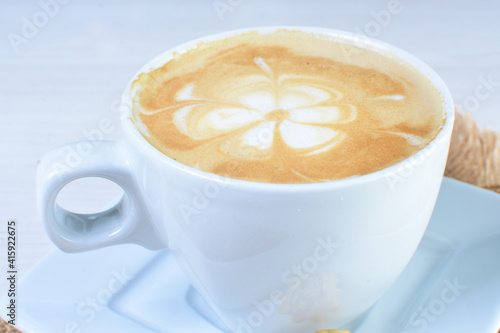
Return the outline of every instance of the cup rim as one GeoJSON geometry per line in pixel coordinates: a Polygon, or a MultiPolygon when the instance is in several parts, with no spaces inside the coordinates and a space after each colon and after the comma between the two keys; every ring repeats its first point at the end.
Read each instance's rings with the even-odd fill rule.
{"type": "Polygon", "coordinates": [[[153,159],[161,161],[177,169],[200,178],[231,185],[242,189],[276,191],[313,191],[347,187],[371,182],[385,178],[391,177],[410,165],[419,164],[420,160],[431,153],[439,143],[449,144],[453,128],[455,113],[454,104],[450,91],[439,75],[428,65],[421,60],[407,52],[391,44],[362,35],[342,30],[309,26],[261,26],[227,31],[209,35],[188,41],[163,52],[147,62],[138,70],[127,85],[122,96],[121,105],[121,122],[124,133],[132,142],[139,149],[153,159]],[[131,94],[132,83],[137,79],[140,74],[152,71],[162,66],[171,59],[173,54],[177,53],[181,54],[195,47],[202,42],[209,42],[227,38],[250,32],[270,33],[277,30],[304,31],[335,39],[377,52],[385,56],[396,59],[415,69],[426,78],[439,93],[442,101],[442,114],[445,120],[435,138],[428,143],[424,148],[401,161],[385,168],[366,174],[341,179],[310,183],[271,183],[252,181],[222,176],[188,166],[177,161],[164,154],[146,140],[132,121],[131,94]]]}

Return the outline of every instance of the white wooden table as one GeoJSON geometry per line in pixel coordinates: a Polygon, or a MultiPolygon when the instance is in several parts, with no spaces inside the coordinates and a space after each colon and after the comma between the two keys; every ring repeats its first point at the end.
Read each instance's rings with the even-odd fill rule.
{"type": "MultiPolygon", "coordinates": [[[[20,278],[54,247],[46,236],[36,209],[35,192],[35,172],[37,160],[49,149],[68,142],[93,138],[118,139],[121,134],[116,104],[126,83],[141,65],[163,51],[177,44],[209,34],[237,28],[266,25],[292,25],[319,26],[361,33],[394,44],[424,60],[440,74],[449,86],[457,104],[471,113],[481,126],[500,130],[500,1],[428,0],[324,1],[318,0],[296,1],[287,0],[271,1],[267,0],[103,1],[59,0],[11,1],[1,0],[0,6],[0,269],[7,271],[6,244],[7,220],[17,220],[17,267],[20,278]],[[113,126],[105,132],[98,130],[102,121],[111,121],[113,126]]],[[[88,183],[70,192],[64,199],[65,205],[86,211],[99,208],[104,198],[115,194],[116,189],[107,186],[99,187],[99,193],[83,194],[83,189],[92,188],[88,183]]],[[[0,298],[6,294],[7,280],[0,278],[0,298]]],[[[4,310],[0,310],[0,316],[5,316],[4,310]]]]}

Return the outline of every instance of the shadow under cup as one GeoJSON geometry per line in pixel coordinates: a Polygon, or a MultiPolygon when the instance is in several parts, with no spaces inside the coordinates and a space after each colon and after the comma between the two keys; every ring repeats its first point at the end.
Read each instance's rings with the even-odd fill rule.
{"type": "MultiPolygon", "coordinates": [[[[450,94],[442,80],[427,66],[407,53],[388,45],[347,33],[317,28],[288,28],[332,37],[381,52],[409,64],[426,77],[441,95],[444,124],[436,138],[422,150],[404,161],[380,171],[358,177],[321,183],[299,184],[270,184],[231,179],[201,171],[181,164],[159,152],[145,140],[133,123],[129,90],[124,94],[123,140],[114,144],[113,166],[103,164],[104,152],[98,153],[100,161],[90,174],[87,169],[79,170],[72,179],[92,175],[108,178],[122,186],[130,201],[128,212],[133,218],[116,215],[117,229],[82,236],[75,230],[67,231],[58,216],[50,213],[50,197],[43,193],[40,200],[49,235],[58,246],[67,251],[81,251],[114,244],[134,242],[153,249],[166,247],[173,252],[193,285],[220,317],[231,331],[240,333],[259,332],[314,332],[321,329],[336,329],[347,327],[376,302],[401,274],[416,250],[429,222],[442,181],[453,124],[454,107],[450,94]]],[[[233,36],[249,30],[243,30],[204,38],[175,48],[149,62],[138,73],[146,72],[164,63],[173,54],[198,43],[233,36]]],[[[40,180],[41,192],[58,192],[59,185],[50,187],[40,180]]],[[[45,163],[47,170],[53,159],[45,163]]]]}

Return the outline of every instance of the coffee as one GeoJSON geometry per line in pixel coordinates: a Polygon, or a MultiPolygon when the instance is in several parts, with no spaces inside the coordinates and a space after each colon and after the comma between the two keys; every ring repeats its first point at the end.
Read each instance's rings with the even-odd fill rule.
{"type": "Polygon", "coordinates": [[[421,150],[438,134],[444,122],[440,95],[424,76],[411,67],[380,52],[352,45],[329,37],[298,31],[278,30],[271,33],[250,32],[216,41],[201,43],[181,54],[174,54],[172,59],[163,65],[140,76],[132,85],[134,123],[146,139],[162,153],[188,166],[227,177],[266,183],[308,183],[335,180],[372,173],[397,163],[421,150]]]}

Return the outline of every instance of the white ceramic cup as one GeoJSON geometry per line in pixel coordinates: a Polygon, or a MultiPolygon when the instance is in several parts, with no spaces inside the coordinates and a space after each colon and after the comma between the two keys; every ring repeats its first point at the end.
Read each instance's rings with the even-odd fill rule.
{"type": "MultiPolygon", "coordinates": [[[[284,27],[290,30],[308,31],[376,50],[416,68],[441,93],[444,125],[435,139],[421,151],[402,162],[377,172],[349,179],[309,184],[269,184],[230,179],[205,172],[183,165],[159,152],[145,140],[130,119],[130,85],[124,90],[122,123],[125,134],[120,142],[105,141],[89,146],[88,142],[77,142],[52,150],[40,160],[37,177],[39,209],[48,234],[55,244],[65,251],[78,252],[121,243],[136,243],[150,249],[167,248],[173,252],[195,288],[202,295],[231,331],[240,333],[263,332],[311,333],[321,329],[347,327],[377,301],[399,276],[416,250],[431,216],[441,184],[454,121],[454,107],[449,91],[435,72],[414,57],[392,46],[351,34],[327,29],[303,27],[284,27]],[[56,205],[56,196],[66,184],[81,177],[100,177],[110,179],[122,187],[125,194],[122,200],[106,211],[94,214],[73,214],[56,205]],[[80,159],[70,155],[79,154],[80,159]]],[[[157,68],[169,60],[174,52],[182,52],[199,43],[233,36],[251,30],[268,31],[274,28],[257,28],[224,33],[196,40],[170,50],[149,62],[135,75],[157,68]]]]}

